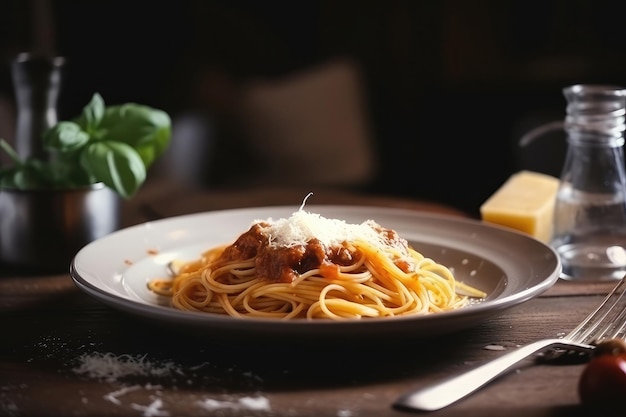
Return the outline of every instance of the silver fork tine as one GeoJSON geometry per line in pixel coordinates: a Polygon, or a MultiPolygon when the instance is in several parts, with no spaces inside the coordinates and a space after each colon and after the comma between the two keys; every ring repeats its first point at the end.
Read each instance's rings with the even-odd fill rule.
{"type": "MultiPolygon", "coordinates": [[[[624,297],[624,291],[620,295],[620,299],[616,300],[615,304],[621,303],[622,304],[620,308],[614,308],[612,311],[612,317],[603,331],[598,332],[594,339],[594,343],[601,341],[602,339],[617,338],[624,338],[624,332],[626,328],[626,297],[624,297]]],[[[623,289],[626,291],[626,284],[623,289]]]]}
{"type": "Polygon", "coordinates": [[[611,329],[615,327],[618,323],[622,323],[626,314],[626,304],[620,309],[616,308],[620,303],[625,301],[624,295],[626,292],[626,276],[620,280],[620,281],[604,299],[600,305],[585,319],[567,335],[563,338],[574,342],[585,343],[596,342],[603,338],[612,337],[616,337],[619,333],[619,327],[624,328],[624,324],[615,329],[614,333],[610,333],[611,329]],[[603,327],[599,327],[602,323],[603,327]]]}
{"type": "MultiPolygon", "coordinates": [[[[562,339],[577,343],[588,344],[592,345],[605,338],[624,338],[626,326],[626,274],[611,291],[607,295],[594,311],[590,314],[570,332],[562,339]],[[620,303],[625,303],[621,307],[620,303]]],[[[558,359],[568,354],[573,354],[577,358],[581,357],[580,353],[566,349],[554,348],[548,350],[539,358],[542,362],[546,362],[558,359]]]]}
{"type": "MultiPolygon", "coordinates": [[[[616,294],[619,287],[619,297],[616,297],[615,304],[616,305],[621,303],[621,309],[619,313],[615,313],[615,317],[611,322],[612,326],[605,332],[597,337],[596,342],[604,338],[620,338],[624,339],[626,324],[626,279],[623,279],[613,291],[616,294]],[[608,331],[612,329],[612,333],[608,331]]],[[[614,309],[614,312],[619,310],[614,309]]]]}
{"type": "Polygon", "coordinates": [[[403,394],[395,401],[394,406],[401,408],[425,411],[431,411],[443,408],[469,395],[512,368],[521,361],[539,352],[553,348],[554,358],[565,352],[575,351],[584,352],[590,352],[595,348],[592,344],[604,338],[617,337],[624,338],[626,322],[626,274],[595,310],[568,334],[563,338],[545,339],[536,341],[508,353],[469,371],[424,389],[417,390],[403,394]]]}

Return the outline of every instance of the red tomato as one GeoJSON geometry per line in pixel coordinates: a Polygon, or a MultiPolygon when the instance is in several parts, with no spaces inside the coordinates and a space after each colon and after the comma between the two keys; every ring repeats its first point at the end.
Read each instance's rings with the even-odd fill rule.
{"type": "Polygon", "coordinates": [[[626,396],[626,344],[620,341],[614,340],[600,342],[594,353],[592,358],[583,371],[579,380],[578,389],[578,393],[582,404],[607,409],[613,409],[617,407],[624,407],[624,399],[626,396]]]}

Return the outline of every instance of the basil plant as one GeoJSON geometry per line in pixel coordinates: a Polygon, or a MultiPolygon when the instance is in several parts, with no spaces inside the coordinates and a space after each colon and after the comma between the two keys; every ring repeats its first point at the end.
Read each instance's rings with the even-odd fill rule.
{"type": "Polygon", "coordinates": [[[61,121],[46,131],[42,136],[44,150],[48,153],[48,158],[21,160],[12,147],[5,141],[0,138],[0,149],[6,152],[14,163],[12,167],[0,170],[0,188],[34,189],[41,188],[67,188],[78,187],[101,182],[118,193],[122,197],[127,199],[133,196],[146,179],[148,167],[166,150],[171,138],[171,119],[166,112],[143,105],[132,103],[106,107],[103,98],[96,92],[90,101],[84,108],[80,116],[71,121],[61,121]]]}

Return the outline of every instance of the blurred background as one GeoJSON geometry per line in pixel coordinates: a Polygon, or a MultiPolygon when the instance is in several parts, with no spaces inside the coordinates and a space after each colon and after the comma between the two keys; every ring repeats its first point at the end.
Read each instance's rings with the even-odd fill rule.
{"type": "Polygon", "coordinates": [[[150,179],[164,177],[207,188],[267,185],[327,186],[441,202],[478,216],[479,206],[513,173],[525,168],[559,176],[565,150],[564,135],[559,132],[542,137],[523,149],[517,143],[525,132],[544,123],[564,118],[565,106],[561,88],[580,83],[626,85],[626,41],[623,31],[626,2],[611,0],[420,0],[265,1],[249,0],[105,0],[1,0],[0,5],[0,136],[12,140],[16,113],[9,61],[19,52],[29,51],[61,55],[67,58],[58,105],[59,119],[76,117],[95,92],[99,92],[107,104],[135,102],[165,109],[174,120],[174,134],[169,152],[155,167],[150,179]]]}

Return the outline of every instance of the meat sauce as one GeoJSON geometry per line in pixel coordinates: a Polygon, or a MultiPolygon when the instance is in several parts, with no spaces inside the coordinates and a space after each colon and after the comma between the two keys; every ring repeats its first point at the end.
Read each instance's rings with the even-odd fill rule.
{"type": "MultiPolygon", "coordinates": [[[[289,283],[298,278],[300,274],[310,270],[319,268],[322,276],[331,278],[339,274],[339,266],[347,266],[355,263],[360,255],[355,249],[348,246],[340,245],[326,246],[319,240],[314,238],[303,244],[297,244],[286,246],[269,245],[269,236],[263,231],[269,224],[265,222],[257,222],[248,231],[240,235],[234,243],[226,248],[217,261],[219,263],[250,259],[255,258],[256,277],[276,282],[289,283]]],[[[402,239],[394,230],[378,227],[374,229],[382,236],[384,242],[405,252],[408,247],[406,240],[402,239]]],[[[411,268],[410,263],[405,260],[397,260],[395,264],[407,273],[411,268]]]]}

